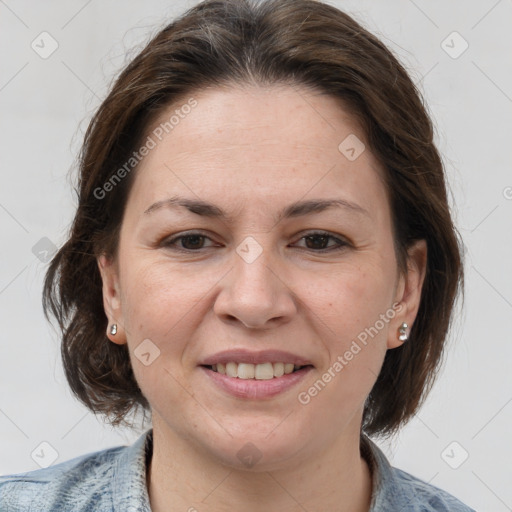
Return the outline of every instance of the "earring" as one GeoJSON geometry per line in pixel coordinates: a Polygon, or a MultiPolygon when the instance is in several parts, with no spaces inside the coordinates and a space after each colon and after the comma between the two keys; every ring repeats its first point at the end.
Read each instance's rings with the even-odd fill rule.
{"type": "Polygon", "coordinates": [[[408,333],[407,335],[408,324],[404,322],[403,322],[399,328],[398,331],[398,338],[399,340],[404,342],[408,340],[408,333]]]}
{"type": "Polygon", "coordinates": [[[116,335],[117,333],[117,324],[112,324],[111,328],[110,329],[110,334],[112,335],[116,335]]]}

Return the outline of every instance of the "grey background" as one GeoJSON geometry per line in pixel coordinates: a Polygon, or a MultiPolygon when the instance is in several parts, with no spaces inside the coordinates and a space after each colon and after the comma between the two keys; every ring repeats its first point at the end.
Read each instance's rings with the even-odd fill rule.
{"type": "MultiPolygon", "coordinates": [[[[422,90],[436,123],[437,139],[448,172],[456,222],[466,245],[466,299],[451,338],[443,371],[425,406],[393,442],[379,442],[394,465],[449,491],[476,509],[494,512],[512,510],[510,425],[512,418],[511,340],[512,324],[512,191],[511,152],[512,111],[511,30],[512,4],[511,0],[458,1],[395,0],[329,1],[349,13],[380,37],[400,58],[422,90]],[[453,31],[458,32],[470,47],[455,59],[464,42],[453,31]]],[[[133,441],[140,432],[111,429],[72,398],[61,369],[58,337],[44,319],[40,302],[45,255],[64,242],[75,204],[68,173],[73,164],[87,120],[104,96],[111,80],[136,49],[171,18],[197,2],[193,1],[26,1],[0,0],[0,121],[0,218],[1,240],[0,263],[0,474],[38,469],[36,453],[44,453],[57,463],[82,454],[133,441]],[[59,46],[55,52],[44,60],[30,45],[40,44],[42,31],[47,31],[59,46]]],[[[45,39],[46,52],[52,40],[45,39]]]]}

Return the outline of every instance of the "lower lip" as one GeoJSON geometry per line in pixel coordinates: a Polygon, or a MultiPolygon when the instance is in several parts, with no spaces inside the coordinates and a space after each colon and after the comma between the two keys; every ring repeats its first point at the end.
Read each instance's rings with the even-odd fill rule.
{"type": "Polygon", "coordinates": [[[266,380],[246,379],[235,378],[224,375],[202,366],[200,368],[218,387],[232,395],[239,398],[252,399],[261,399],[275,396],[288,390],[304,379],[305,377],[313,368],[312,366],[305,367],[292,373],[266,380]]]}

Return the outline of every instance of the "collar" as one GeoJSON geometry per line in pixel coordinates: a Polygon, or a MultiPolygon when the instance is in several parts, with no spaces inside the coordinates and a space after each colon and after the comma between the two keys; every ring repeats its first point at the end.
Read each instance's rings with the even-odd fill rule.
{"type": "Polygon", "coordinates": [[[361,432],[360,443],[360,448],[361,454],[368,464],[372,475],[372,491],[371,502],[369,512],[384,512],[390,510],[406,510],[409,512],[421,512],[417,496],[414,488],[408,480],[413,478],[408,475],[404,478],[406,474],[391,466],[389,461],[381,449],[365,434],[361,432]]]}
{"type": "Polygon", "coordinates": [[[118,459],[114,469],[112,480],[112,497],[113,501],[112,508],[113,512],[151,512],[149,497],[147,488],[146,469],[152,456],[153,438],[153,432],[151,428],[143,434],[130,446],[124,451],[118,459]]]}

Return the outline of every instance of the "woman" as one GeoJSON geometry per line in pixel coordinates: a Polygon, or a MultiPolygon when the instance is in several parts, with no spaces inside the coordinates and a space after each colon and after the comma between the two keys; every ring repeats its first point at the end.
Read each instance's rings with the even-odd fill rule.
{"type": "Polygon", "coordinates": [[[443,165],[432,140],[432,125],[414,84],[387,48],[351,18],[328,4],[307,0],[272,0],[264,2],[226,0],[202,2],[160,32],[121,74],[87,129],[81,157],[79,202],[69,239],[52,260],[44,287],[45,312],[57,318],[63,334],[62,355],[67,378],[76,396],[94,412],[104,414],[114,426],[127,422],[128,413],[139,410],[150,412],[152,427],[131,446],[108,449],[27,474],[3,477],[0,484],[0,509],[16,511],[225,511],[471,511],[451,495],[393,467],[369,436],[395,434],[417,410],[432,385],[440,360],[462,276],[460,245],[448,210],[443,165]]]}

